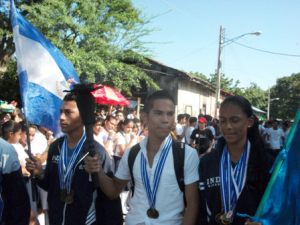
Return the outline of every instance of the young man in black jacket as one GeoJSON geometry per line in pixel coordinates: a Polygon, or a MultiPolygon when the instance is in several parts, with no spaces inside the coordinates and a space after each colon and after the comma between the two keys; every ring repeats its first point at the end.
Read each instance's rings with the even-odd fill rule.
{"type": "MultiPolygon", "coordinates": [[[[100,189],[94,189],[90,175],[85,170],[85,159],[88,154],[88,145],[79,112],[76,102],[76,96],[72,94],[67,94],[64,99],[61,109],[60,123],[62,132],[66,133],[66,135],[52,143],[49,149],[46,170],[44,171],[41,166],[40,160],[32,155],[32,160],[27,159],[27,169],[33,172],[37,178],[37,184],[42,188],[48,192],[49,222],[52,224],[114,224],[118,225],[122,223],[122,212],[119,198],[113,200],[109,200],[100,189]]],[[[102,159],[102,168],[108,176],[113,176],[111,170],[111,166],[108,154],[104,147],[99,144],[98,142],[94,141],[95,149],[96,153],[100,155],[102,159]]]]}

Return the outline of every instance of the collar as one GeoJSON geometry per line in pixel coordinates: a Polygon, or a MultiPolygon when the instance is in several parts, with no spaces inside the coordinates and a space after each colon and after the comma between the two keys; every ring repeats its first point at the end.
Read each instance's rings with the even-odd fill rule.
{"type": "MultiPolygon", "coordinates": [[[[147,160],[148,160],[147,155],[147,145],[149,137],[149,135],[148,135],[140,142],[141,152],[142,150],[145,155],[147,160]]],[[[157,153],[159,153],[159,155],[162,151],[167,140],[168,136],[164,139],[164,140],[160,146],[160,147],[157,153]]]]}

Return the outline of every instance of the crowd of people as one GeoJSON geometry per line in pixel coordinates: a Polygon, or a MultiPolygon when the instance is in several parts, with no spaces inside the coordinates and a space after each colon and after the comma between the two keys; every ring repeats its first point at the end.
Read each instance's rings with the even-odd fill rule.
{"type": "Polygon", "coordinates": [[[138,117],[135,108],[125,112],[123,106],[109,106],[107,112],[103,109],[96,113],[93,128],[96,156],[88,156],[85,130],[76,103],[76,95],[72,93],[66,95],[60,110],[60,123],[62,132],[67,135],[56,139],[50,130],[25,121],[21,110],[17,108],[11,113],[4,113],[0,115],[1,126],[0,135],[2,189],[0,207],[2,214],[2,224],[122,224],[125,218],[128,225],[169,224],[259,224],[237,216],[236,213],[254,215],[270,177],[269,170],[272,166],[275,158],[283,147],[292,123],[288,121],[280,122],[271,118],[263,124],[253,113],[249,101],[243,97],[235,96],[226,98],[221,105],[218,120],[208,115],[191,116],[187,114],[179,114],[175,124],[175,104],[172,96],[167,91],[158,91],[147,98],[143,111],[138,117]],[[98,173],[100,188],[95,188],[91,181],[91,173],[98,173]],[[31,147],[31,158],[28,154],[28,140],[31,147]],[[17,190],[19,199],[11,198],[17,190]],[[33,203],[32,188],[37,201],[33,203]],[[5,173],[5,166],[10,167],[10,171],[5,173]],[[3,179],[12,173],[10,178],[3,179]],[[6,154],[12,156],[4,158],[6,154]],[[29,179],[32,174],[34,179],[29,179]]]}

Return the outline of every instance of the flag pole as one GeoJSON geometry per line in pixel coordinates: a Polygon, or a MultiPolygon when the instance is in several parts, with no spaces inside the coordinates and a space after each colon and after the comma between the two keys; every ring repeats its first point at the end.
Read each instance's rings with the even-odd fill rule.
{"type": "MultiPolygon", "coordinates": [[[[27,142],[29,159],[32,160],[31,153],[31,147],[30,140],[29,127],[28,118],[27,116],[25,120],[26,122],[26,130],[27,142]]],[[[30,179],[31,185],[32,197],[32,201],[35,202],[36,200],[36,196],[35,183],[33,177],[33,171],[30,171],[30,179]]],[[[25,108],[24,109],[25,111],[25,108]]]]}
{"type": "MultiPolygon", "coordinates": [[[[261,217],[263,210],[271,192],[273,186],[275,182],[279,172],[285,159],[281,158],[280,158],[277,163],[275,167],[271,177],[264,194],[258,208],[256,212],[255,217],[259,219],[261,217]]],[[[298,123],[300,119],[300,107],[299,107],[294,121],[289,134],[286,141],[285,142],[285,149],[288,151],[292,140],[294,136],[298,123]]]]}

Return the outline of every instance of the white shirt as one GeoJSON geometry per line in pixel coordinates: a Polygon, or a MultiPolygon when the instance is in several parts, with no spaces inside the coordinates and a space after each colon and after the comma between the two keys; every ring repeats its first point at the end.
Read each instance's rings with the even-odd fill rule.
{"type": "MultiPolygon", "coordinates": [[[[104,129],[98,134],[98,137],[97,135],[95,139],[95,134],[94,136],[95,140],[99,142],[99,143],[103,145],[103,148],[107,140],[109,135],[108,136],[108,132],[104,129]]],[[[111,140],[107,150],[110,151],[110,155],[113,156],[114,154],[113,147],[114,143],[113,142],[115,141],[111,140]]]]}
{"type": "Polygon", "coordinates": [[[129,143],[130,141],[130,134],[125,134],[123,131],[122,133],[118,132],[117,134],[118,138],[118,141],[116,147],[115,155],[121,157],[123,156],[119,154],[121,150],[120,149],[118,145],[124,145],[125,148],[129,143]]]}
{"type": "Polygon", "coordinates": [[[272,149],[280,149],[280,141],[281,137],[284,137],[284,134],[282,130],[280,129],[275,130],[272,128],[270,128],[268,129],[269,141],[272,149]]]}
{"type": "MultiPolygon", "coordinates": [[[[48,148],[47,140],[41,132],[37,129],[33,141],[29,144],[31,144],[31,153],[35,155],[38,154],[42,155],[48,148]]],[[[47,160],[41,165],[45,166],[47,162],[47,160]]]]}
{"type": "Polygon", "coordinates": [[[25,151],[24,147],[18,142],[19,143],[13,144],[12,144],[16,151],[17,151],[18,155],[18,159],[23,161],[25,165],[26,161],[25,159],[28,158],[29,158],[29,157],[25,151]]]}
{"type": "Polygon", "coordinates": [[[262,133],[265,129],[260,123],[259,125],[259,133],[262,134],[262,133]]]}
{"type": "MultiPolygon", "coordinates": [[[[183,131],[184,133],[184,128],[185,124],[181,124],[177,123],[176,126],[176,135],[182,135],[183,131]]],[[[184,136],[181,140],[181,142],[185,142],[185,138],[184,136]]]]}
{"type": "MultiPolygon", "coordinates": [[[[159,211],[159,215],[158,219],[150,219],[146,213],[149,207],[146,191],[143,185],[142,181],[140,164],[141,162],[141,154],[143,153],[147,162],[147,171],[151,188],[153,191],[154,177],[154,173],[160,156],[166,140],[163,142],[153,160],[152,169],[149,166],[146,147],[148,140],[148,136],[143,141],[139,143],[141,148],[135,160],[133,167],[133,174],[135,181],[135,189],[134,196],[131,200],[130,208],[131,208],[126,217],[126,225],[135,225],[139,224],[152,225],[181,225],[183,217],[181,213],[184,209],[183,194],[179,188],[176,178],[174,167],[173,153],[171,148],[166,159],[157,191],[156,202],[155,208],[159,211]]],[[[186,185],[193,183],[199,180],[198,167],[199,163],[199,159],[196,151],[187,145],[185,148],[184,177],[184,181],[186,185]]],[[[131,178],[128,165],[128,156],[131,149],[127,149],[122,158],[115,176],[120,179],[125,180],[130,180],[131,178]]]]}
{"type": "Polygon", "coordinates": [[[265,137],[265,141],[268,142],[267,135],[265,134],[269,134],[268,133],[269,128],[265,128],[264,131],[264,135],[266,135],[265,137]]]}
{"type": "Polygon", "coordinates": [[[127,115],[127,118],[130,119],[134,119],[135,118],[133,114],[131,113],[127,115]]]}
{"type": "Polygon", "coordinates": [[[190,137],[194,129],[194,127],[189,126],[186,131],[185,136],[185,142],[186,144],[190,144],[190,137]]]}
{"type": "Polygon", "coordinates": [[[104,133],[102,131],[97,135],[94,134],[94,140],[96,141],[104,147],[103,136],[104,133]]]}

